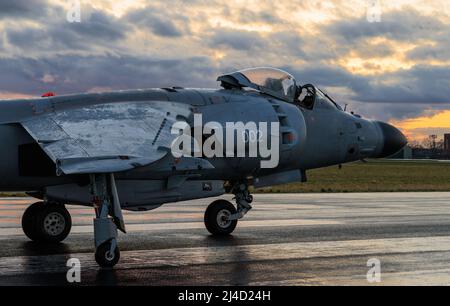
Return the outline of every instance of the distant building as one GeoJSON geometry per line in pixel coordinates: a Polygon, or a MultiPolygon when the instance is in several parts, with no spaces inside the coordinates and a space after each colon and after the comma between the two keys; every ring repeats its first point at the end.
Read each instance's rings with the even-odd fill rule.
{"type": "Polygon", "coordinates": [[[444,150],[447,155],[450,155],[450,134],[444,134],[444,150]]]}

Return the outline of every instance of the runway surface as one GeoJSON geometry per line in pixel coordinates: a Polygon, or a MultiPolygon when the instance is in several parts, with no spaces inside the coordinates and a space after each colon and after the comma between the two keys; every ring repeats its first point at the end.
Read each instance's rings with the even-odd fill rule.
{"type": "Polygon", "coordinates": [[[112,270],[104,270],[97,267],[93,256],[94,248],[92,219],[93,209],[68,206],[74,225],[70,236],[60,245],[38,245],[29,241],[22,233],[20,224],[23,211],[34,200],[29,198],[0,198],[0,285],[69,285],[66,280],[67,259],[78,258],[81,263],[81,285],[316,285],[450,285],[450,193],[346,193],[341,194],[289,194],[255,195],[254,208],[239,224],[232,236],[220,239],[209,236],[203,224],[203,212],[212,199],[190,201],[166,205],[149,212],[125,212],[125,219],[129,233],[120,235],[121,262],[112,270]],[[368,260],[380,260],[381,283],[368,283],[368,260]]]}

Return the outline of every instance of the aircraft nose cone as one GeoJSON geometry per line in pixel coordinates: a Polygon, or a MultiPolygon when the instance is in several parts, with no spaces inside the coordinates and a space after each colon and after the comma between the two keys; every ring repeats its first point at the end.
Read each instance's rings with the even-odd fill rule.
{"type": "Polygon", "coordinates": [[[384,138],[382,151],[380,153],[377,157],[380,158],[391,156],[401,150],[407,143],[407,139],[400,130],[389,124],[382,122],[378,121],[377,123],[381,130],[384,138]]]}

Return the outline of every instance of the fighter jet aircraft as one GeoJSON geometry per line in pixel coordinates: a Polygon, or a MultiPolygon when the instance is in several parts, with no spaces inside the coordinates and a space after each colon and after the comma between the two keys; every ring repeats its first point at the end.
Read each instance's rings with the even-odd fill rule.
{"type": "Polygon", "coordinates": [[[56,96],[49,93],[40,98],[0,101],[0,191],[23,191],[40,200],[25,210],[22,220],[23,231],[32,241],[58,243],[67,237],[71,229],[71,217],[64,204],[91,206],[95,209],[94,230],[96,251],[94,257],[101,267],[112,267],[118,262],[120,255],[117,239],[118,231],[126,232],[122,210],[143,211],[154,209],[165,203],[219,196],[229,192],[234,195],[235,205],[225,200],[216,200],[206,208],[204,219],[207,230],[213,235],[227,235],[233,232],[239,220],[251,209],[252,197],[249,186],[260,187],[306,180],[306,170],[370,158],[387,157],[401,149],[407,143],[404,135],[394,127],[386,123],[364,119],[360,116],[345,111],[323,91],[311,84],[300,85],[288,72],[272,68],[252,68],[223,75],[218,78],[221,88],[213,89],[188,89],[176,87],[56,96]]]}

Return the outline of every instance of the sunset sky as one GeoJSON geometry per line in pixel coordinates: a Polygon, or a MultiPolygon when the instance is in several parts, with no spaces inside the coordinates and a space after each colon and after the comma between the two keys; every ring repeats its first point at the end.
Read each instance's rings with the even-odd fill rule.
{"type": "Polygon", "coordinates": [[[177,86],[194,87],[217,87],[216,78],[219,74],[251,66],[274,66],[291,72],[300,83],[313,83],[323,88],[341,104],[365,117],[389,121],[397,125],[412,139],[420,139],[431,133],[443,134],[450,131],[450,1],[410,0],[290,1],[188,0],[183,1],[135,0],[101,0],[81,1],[81,23],[71,23],[66,19],[73,0],[0,0],[0,99],[38,96],[43,92],[54,91],[58,94],[116,89],[177,86]],[[372,2],[379,3],[380,22],[369,22],[368,11],[373,12],[372,2]]]}

